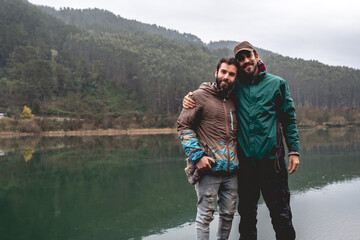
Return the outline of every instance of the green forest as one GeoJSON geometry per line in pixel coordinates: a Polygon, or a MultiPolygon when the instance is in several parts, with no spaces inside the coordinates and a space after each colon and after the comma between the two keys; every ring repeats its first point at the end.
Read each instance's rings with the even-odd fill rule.
{"type": "MultiPolygon", "coordinates": [[[[196,89],[203,81],[213,81],[216,64],[219,58],[232,55],[232,49],[236,41],[223,41],[206,44],[194,35],[122,18],[108,11],[96,9],[79,10],[67,8],[57,10],[53,8],[33,5],[24,0],[0,0],[0,111],[14,118],[19,117],[24,106],[29,106],[34,115],[43,117],[58,116],[74,119],[59,126],[54,123],[37,120],[42,131],[65,127],[70,130],[81,129],[86,122],[89,128],[174,127],[176,119],[181,109],[182,98],[188,91],[196,89]]],[[[258,47],[260,56],[268,67],[268,71],[286,79],[297,107],[297,117],[300,125],[309,126],[319,124],[358,124],[360,117],[358,107],[360,103],[360,70],[346,67],[329,66],[316,61],[308,61],[286,57],[258,47]]],[[[7,127],[0,124],[0,130],[7,127]]]]}

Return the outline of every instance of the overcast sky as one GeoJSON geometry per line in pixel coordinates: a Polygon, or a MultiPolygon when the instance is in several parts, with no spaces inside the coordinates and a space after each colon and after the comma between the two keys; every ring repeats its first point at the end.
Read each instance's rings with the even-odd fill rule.
{"type": "Polygon", "coordinates": [[[211,41],[226,40],[242,41],[247,40],[256,46],[287,56],[301,58],[308,60],[313,59],[330,65],[345,66],[360,69],[360,1],[356,0],[262,0],[253,1],[233,0],[183,0],[179,1],[163,0],[28,0],[34,4],[50,6],[58,9],[62,7],[81,8],[96,8],[109,10],[115,14],[128,19],[133,19],[145,23],[154,24],[183,32],[194,34],[207,43],[211,41]]]}

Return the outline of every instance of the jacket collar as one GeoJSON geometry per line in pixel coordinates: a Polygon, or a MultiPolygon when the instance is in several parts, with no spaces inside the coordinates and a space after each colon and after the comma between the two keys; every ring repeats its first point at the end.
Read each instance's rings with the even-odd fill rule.
{"type": "Polygon", "coordinates": [[[215,82],[213,82],[211,86],[214,90],[221,98],[224,98],[228,99],[233,91],[232,92],[233,88],[234,90],[235,84],[233,84],[232,88],[227,91],[226,92],[222,90],[217,87],[217,83],[215,82]]]}

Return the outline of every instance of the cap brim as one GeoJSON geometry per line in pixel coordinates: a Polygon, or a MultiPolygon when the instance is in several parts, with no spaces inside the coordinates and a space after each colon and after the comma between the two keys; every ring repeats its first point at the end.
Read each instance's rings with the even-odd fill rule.
{"type": "Polygon", "coordinates": [[[236,53],[235,56],[235,58],[237,54],[242,51],[247,51],[251,52],[255,50],[254,49],[248,48],[243,48],[239,49],[236,53]]]}

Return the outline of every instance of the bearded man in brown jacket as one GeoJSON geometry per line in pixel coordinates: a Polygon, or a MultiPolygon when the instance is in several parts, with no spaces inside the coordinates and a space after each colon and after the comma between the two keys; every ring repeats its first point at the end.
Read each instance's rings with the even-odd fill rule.
{"type": "Polygon", "coordinates": [[[216,82],[210,83],[203,83],[193,94],[193,98],[196,102],[196,107],[189,109],[183,109],[178,120],[178,132],[189,161],[198,171],[200,179],[192,179],[191,183],[195,184],[198,199],[197,204],[196,229],[197,239],[209,239],[209,225],[213,218],[213,214],[215,210],[215,201],[218,201],[219,221],[217,239],[228,239],[235,211],[238,185],[237,178],[237,174],[239,162],[237,156],[237,123],[233,98],[233,90],[236,79],[238,64],[234,58],[222,58],[219,62],[215,74],[216,82]]]}

